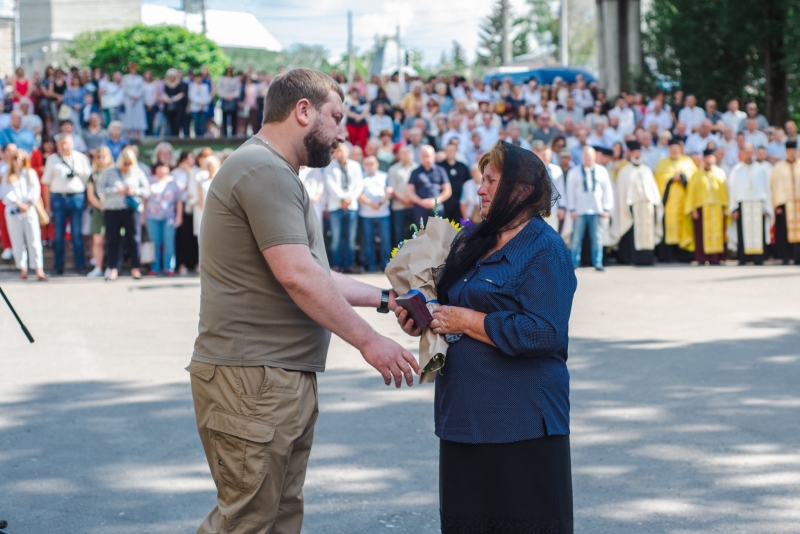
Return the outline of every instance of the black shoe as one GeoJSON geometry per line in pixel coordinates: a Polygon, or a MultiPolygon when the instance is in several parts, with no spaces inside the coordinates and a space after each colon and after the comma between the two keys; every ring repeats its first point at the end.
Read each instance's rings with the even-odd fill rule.
{"type": "Polygon", "coordinates": [[[62,269],[56,269],[55,271],[55,275],[61,276],[64,275],[64,270],[62,269]]]}
{"type": "Polygon", "coordinates": [[[85,268],[80,268],[82,269],[77,269],[77,273],[80,275],[84,276],[88,274],[89,270],[85,268]]]}
{"type": "Polygon", "coordinates": [[[361,274],[365,271],[360,266],[354,265],[347,269],[348,274],[361,274]]]}

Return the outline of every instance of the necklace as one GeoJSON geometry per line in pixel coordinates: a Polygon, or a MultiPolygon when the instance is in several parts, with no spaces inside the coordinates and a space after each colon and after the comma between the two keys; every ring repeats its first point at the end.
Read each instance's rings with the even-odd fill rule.
{"type": "Polygon", "coordinates": [[[252,136],[257,139],[269,147],[272,148],[270,144],[267,139],[262,136],[258,133],[256,133],[252,136]]]}

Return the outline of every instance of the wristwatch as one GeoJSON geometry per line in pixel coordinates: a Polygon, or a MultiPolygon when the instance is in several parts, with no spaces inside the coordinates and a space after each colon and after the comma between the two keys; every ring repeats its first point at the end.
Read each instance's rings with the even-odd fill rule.
{"type": "Polygon", "coordinates": [[[381,293],[381,302],[380,307],[376,309],[378,313],[387,314],[389,313],[390,290],[383,289],[381,293]]]}

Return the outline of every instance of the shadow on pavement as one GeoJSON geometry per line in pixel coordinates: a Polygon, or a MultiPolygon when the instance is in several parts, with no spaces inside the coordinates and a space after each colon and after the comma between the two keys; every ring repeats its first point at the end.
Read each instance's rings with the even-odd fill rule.
{"type": "Polygon", "coordinates": [[[800,532],[800,424],[800,389],[796,383],[800,374],[800,319],[747,324],[753,328],[772,330],[764,338],[728,340],[674,346],[674,339],[667,348],[651,342],[602,342],[573,338],[571,346],[573,483],[575,490],[576,532],[668,532],[672,533],[731,532],[800,532]]]}
{"type": "MultiPolygon", "coordinates": [[[[674,340],[605,341],[573,338],[571,354],[573,478],[577,533],[707,532],[796,532],[800,516],[800,431],[798,378],[800,374],[800,320],[787,319],[748,326],[766,330],[764,337],[674,346],[674,340]]],[[[214,489],[196,432],[188,381],[142,387],[124,383],[96,382],[49,383],[26,391],[24,397],[0,405],[0,516],[10,522],[9,532],[117,533],[192,533],[214,503],[214,489]]],[[[398,390],[387,388],[373,371],[332,370],[320,375],[320,414],[306,487],[307,509],[305,533],[375,533],[391,527],[400,532],[438,532],[438,443],[433,433],[432,386],[398,390]]]]}

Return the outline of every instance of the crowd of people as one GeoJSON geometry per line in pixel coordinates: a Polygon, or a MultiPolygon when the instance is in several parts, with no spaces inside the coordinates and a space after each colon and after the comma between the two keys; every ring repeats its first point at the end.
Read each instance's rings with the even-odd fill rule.
{"type": "MultiPolygon", "coordinates": [[[[300,174],[325,230],[332,268],[341,272],[379,271],[388,262],[391,249],[435,212],[454,220],[480,221],[478,158],[500,140],[534,152],[546,164],[558,196],[548,221],[571,247],[574,266],[589,265],[601,270],[611,261],[637,265],[676,261],[717,264],[736,254],[739,263],[762,263],[771,255],[785,263],[800,263],[800,169],[797,159],[797,127],[793,121],[771,127],[754,102],[729,101],[723,114],[712,99],[701,108],[693,94],[659,92],[649,97],[626,91],[610,100],[596,83],[555,78],[552,83],[469,80],[457,75],[399,80],[398,76],[363,78],[356,73],[351,84],[341,72],[330,72],[343,88],[347,143],[339,147],[331,164],[325,169],[302,169],[300,174]]],[[[130,64],[127,74],[73,68],[68,72],[50,67],[28,78],[21,68],[3,84],[5,111],[0,117],[1,190],[5,216],[0,218],[3,261],[14,259],[24,278],[30,268],[44,280],[42,245],[53,244],[56,274],[64,273],[67,239],[71,240],[76,271],[115,280],[127,259],[134,277],[140,277],[143,256],[151,274],[187,273],[198,266],[197,235],[208,184],[227,155],[207,149],[176,153],[168,142],[160,143],[148,164],[138,159],[137,140],[143,136],[204,137],[246,136],[259,130],[264,99],[273,79],[268,74],[228,70],[214,81],[206,68],[186,72],[170,69],[162,81],[130,64]],[[91,266],[84,260],[83,237],[91,235],[91,266]],[[149,238],[143,246],[142,229],[149,238]]]]}

